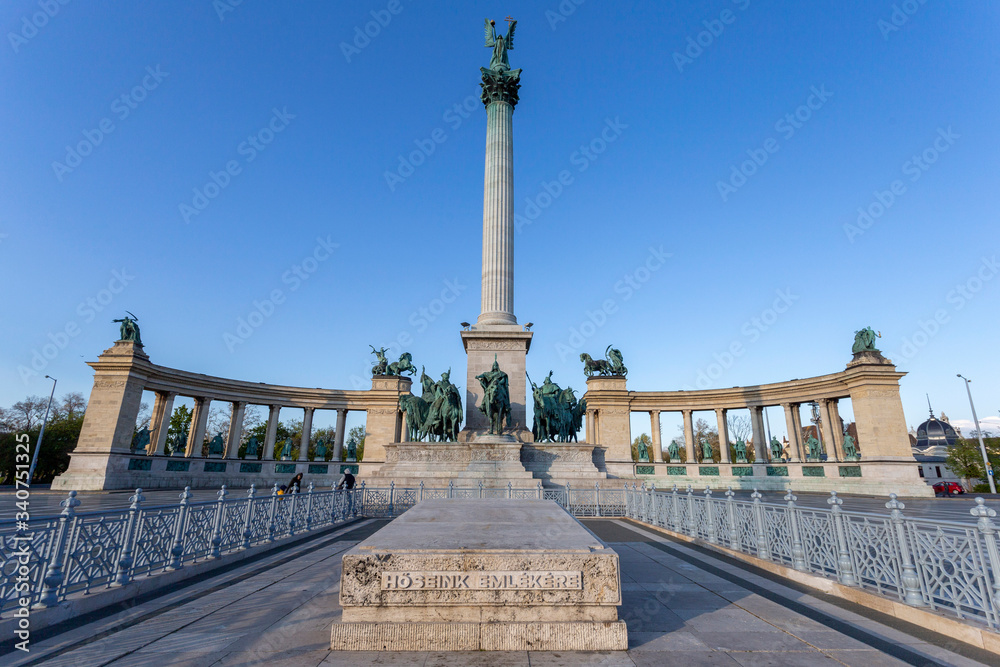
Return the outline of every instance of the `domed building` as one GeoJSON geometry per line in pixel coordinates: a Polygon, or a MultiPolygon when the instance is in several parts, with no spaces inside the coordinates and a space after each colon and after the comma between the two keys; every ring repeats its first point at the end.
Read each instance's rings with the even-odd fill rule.
{"type": "Polygon", "coordinates": [[[916,430],[916,440],[912,447],[914,457],[920,465],[920,474],[932,484],[941,481],[960,481],[956,475],[946,466],[946,461],[949,447],[957,442],[960,436],[950,424],[943,412],[940,419],[935,417],[928,398],[929,418],[918,426],[916,430]]]}

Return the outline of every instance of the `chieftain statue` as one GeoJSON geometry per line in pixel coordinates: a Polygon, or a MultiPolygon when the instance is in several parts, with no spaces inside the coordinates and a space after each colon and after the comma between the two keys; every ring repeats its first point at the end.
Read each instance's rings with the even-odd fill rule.
{"type": "Polygon", "coordinates": [[[208,453],[209,456],[223,456],[225,447],[224,440],[220,431],[211,440],[209,444],[208,453]]]}
{"type": "Polygon", "coordinates": [[[404,395],[399,398],[399,406],[406,416],[406,425],[409,441],[420,441],[428,438],[432,441],[456,441],[463,412],[461,396],[458,387],[450,382],[450,369],[441,375],[441,380],[435,383],[422,368],[421,382],[422,388],[422,396],[404,395]]]}
{"type": "Polygon", "coordinates": [[[859,460],[860,456],[854,439],[851,435],[845,433],[844,437],[843,448],[845,460],[859,460]]]}
{"type": "Polygon", "coordinates": [[[819,440],[810,434],[806,439],[807,455],[807,459],[812,460],[820,460],[824,452],[821,444],[819,440]]]}
{"type": "Polygon", "coordinates": [[[564,442],[577,441],[576,433],[582,426],[582,420],[586,410],[586,400],[577,400],[572,388],[563,389],[551,380],[552,370],[539,387],[528,378],[531,385],[534,401],[534,419],[532,432],[536,442],[564,442]]]}
{"type": "Polygon", "coordinates": [[[877,338],[881,337],[881,333],[876,333],[870,326],[855,332],[855,339],[852,349],[852,353],[856,354],[860,352],[871,351],[878,351],[875,345],[877,338]]]}
{"type": "Polygon", "coordinates": [[[604,376],[618,376],[623,377],[627,376],[628,369],[623,363],[623,359],[621,351],[609,345],[605,353],[606,359],[602,360],[596,360],[591,358],[589,354],[581,352],[580,359],[584,364],[584,373],[589,378],[595,375],[604,376]]]}
{"type": "Polygon", "coordinates": [[[771,461],[779,461],[783,460],[784,454],[784,449],[782,445],[775,436],[771,437],[770,445],[771,461]]]}
{"type": "Polygon", "coordinates": [[[671,462],[680,462],[680,449],[678,444],[676,440],[672,440],[668,448],[668,454],[671,462]]]}
{"type": "Polygon", "coordinates": [[[249,440],[246,449],[245,454],[245,458],[250,459],[259,459],[259,446],[258,441],[256,437],[252,436],[249,440]]]}
{"type": "Polygon", "coordinates": [[[746,443],[741,439],[736,442],[734,446],[736,457],[737,463],[748,463],[748,455],[746,443]]]}
{"type": "Polygon", "coordinates": [[[509,426],[511,413],[508,375],[500,369],[495,355],[495,360],[491,370],[478,375],[476,379],[480,381],[484,394],[479,408],[485,415],[489,424],[489,434],[494,435],[502,434],[505,422],[509,426]]]}
{"type": "Polygon", "coordinates": [[[702,462],[708,461],[709,462],[714,462],[714,455],[712,447],[710,443],[706,440],[702,440],[701,445],[703,454],[702,458],[702,462]]]}
{"type": "Polygon", "coordinates": [[[142,345],[139,327],[137,323],[138,319],[135,315],[126,310],[127,315],[124,318],[111,320],[115,323],[120,323],[120,341],[132,341],[139,345],[142,345]]]}

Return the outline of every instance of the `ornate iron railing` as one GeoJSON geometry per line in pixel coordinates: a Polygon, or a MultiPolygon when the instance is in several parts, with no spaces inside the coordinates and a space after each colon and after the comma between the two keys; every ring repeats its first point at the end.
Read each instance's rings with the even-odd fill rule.
{"type": "Polygon", "coordinates": [[[790,491],[783,503],[764,503],[756,490],[748,500],[737,500],[732,490],[716,496],[710,490],[662,491],[644,487],[529,488],[449,487],[367,487],[363,484],[353,491],[318,491],[311,485],[303,493],[279,495],[276,486],[269,495],[257,496],[254,487],[237,499],[223,487],[215,501],[192,502],[186,488],[177,505],[145,507],[141,490],[137,490],[128,509],[77,514],[80,501],[71,491],[59,516],[21,524],[0,521],[0,614],[20,605],[25,596],[33,607],[54,606],[69,595],[90,593],[184,566],[343,522],[352,517],[393,518],[421,501],[434,498],[549,499],[581,517],[625,517],[864,589],[916,606],[935,609],[1000,630],[1000,545],[993,511],[979,497],[970,512],[977,522],[968,524],[904,517],[905,505],[893,495],[886,504],[888,515],[843,511],[843,500],[832,491],[828,509],[801,508],[790,491]]]}

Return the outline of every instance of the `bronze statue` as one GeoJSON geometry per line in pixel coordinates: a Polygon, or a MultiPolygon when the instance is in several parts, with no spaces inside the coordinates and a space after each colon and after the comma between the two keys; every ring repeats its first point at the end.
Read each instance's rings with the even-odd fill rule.
{"type": "Polygon", "coordinates": [[[737,463],[748,463],[748,455],[746,443],[742,440],[737,440],[737,441],[734,447],[737,463]]]}
{"type": "Polygon", "coordinates": [[[145,426],[138,431],[137,431],[133,439],[132,448],[131,446],[132,451],[145,453],[150,442],[150,430],[145,426]]]}
{"type": "Polygon", "coordinates": [[[248,442],[245,454],[245,458],[257,459],[259,456],[258,449],[259,451],[259,445],[256,437],[251,437],[248,442]]]}
{"type": "Polygon", "coordinates": [[[293,442],[291,438],[287,438],[281,451],[281,455],[280,456],[281,460],[287,460],[291,457],[292,451],[293,442]]]}
{"type": "Polygon", "coordinates": [[[552,370],[539,387],[527,377],[531,386],[534,400],[534,415],[532,432],[535,440],[539,442],[568,442],[577,440],[576,434],[582,426],[582,420],[586,410],[586,400],[577,401],[573,388],[563,389],[551,380],[552,370]]]}
{"type": "Polygon", "coordinates": [[[460,392],[456,386],[450,382],[450,369],[443,374],[440,381],[435,383],[422,368],[421,382],[423,391],[423,396],[404,395],[399,398],[399,407],[405,413],[408,439],[412,441],[420,441],[426,438],[439,441],[456,441],[463,412],[460,392]]]}
{"type": "Polygon", "coordinates": [[[223,456],[224,452],[224,440],[220,431],[212,439],[209,444],[208,453],[209,456],[223,456]]]}
{"type": "Polygon", "coordinates": [[[489,424],[489,434],[500,435],[503,431],[505,420],[509,427],[510,415],[509,383],[507,374],[500,369],[495,355],[495,360],[491,370],[475,377],[480,382],[484,392],[479,408],[485,415],[489,424]]]}
{"type": "Polygon", "coordinates": [[[111,320],[116,323],[120,323],[120,341],[132,341],[139,345],[142,345],[139,327],[137,323],[138,319],[135,315],[126,310],[127,315],[124,318],[111,320]]]}
{"type": "Polygon", "coordinates": [[[584,374],[589,378],[595,375],[604,376],[618,376],[623,377],[627,376],[628,369],[623,363],[623,359],[621,351],[609,345],[605,353],[607,358],[604,360],[593,360],[588,353],[581,353],[580,359],[584,364],[584,374]]]}
{"type": "Polygon", "coordinates": [[[668,454],[671,462],[680,462],[680,451],[679,446],[676,440],[672,440],[668,448],[668,454]]]}
{"type": "Polygon", "coordinates": [[[807,458],[815,460],[820,460],[823,454],[823,449],[821,443],[813,435],[809,435],[806,440],[807,452],[807,458]]]}
{"type": "Polygon", "coordinates": [[[485,36],[486,40],[485,47],[493,49],[489,69],[495,72],[505,72],[511,70],[508,58],[507,51],[513,49],[513,38],[516,27],[517,21],[507,17],[509,25],[506,35],[501,37],[495,30],[495,20],[485,19],[485,36]]]}
{"type": "Polygon", "coordinates": [[[328,448],[327,448],[323,439],[319,439],[316,445],[314,452],[314,456],[313,460],[325,461],[328,448]]]}
{"type": "Polygon", "coordinates": [[[706,440],[702,440],[701,445],[703,454],[702,458],[702,462],[714,462],[714,455],[712,447],[710,443],[706,440]]]}
{"type": "Polygon", "coordinates": [[[771,461],[782,461],[784,456],[784,449],[782,445],[776,437],[772,436],[770,443],[771,461]]]}
{"type": "Polygon", "coordinates": [[[399,376],[407,372],[414,376],[416,367],[412,365],[412,358],[410,352],[404,352],[397,362],[393,362],[389,364],[384,374],[386,375],[399,376]]]}
{"type": "Polygon", "coordinates": [[[852,353],[856,354],[860,352],[869,351],[878,351],[875,345],[877,338],[881,337],[881,333],[876,333],[871,327],[867,327],[855,333],[855,339],[852,348],[852,353]]]}
{"type": "Polygon", "coordinates": [[[859,460],[860,456],[853,437],[845,433],[843,446],[844,454],[846,460],[859,460]]]}
{"type": "Polygon", "coordinates": [[[372,375],[375,376],[386,375],[388,363],[384,353],[389,349],[384,347],[377,349],[370,345],[373,354],[375,354],[377,358],[377,362],[372,366],[372,375]]]}

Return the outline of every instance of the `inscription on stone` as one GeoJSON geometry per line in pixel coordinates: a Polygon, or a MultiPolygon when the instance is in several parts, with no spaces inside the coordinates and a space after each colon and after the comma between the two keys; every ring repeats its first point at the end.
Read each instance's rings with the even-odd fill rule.
{"type": "Polygon", "coordinates": [[[426,590],[582,590],[582,571],[485,571],[477,572],[413,571],[411,572],[382,572],[381,589],[403,591],[426,590]]]}

